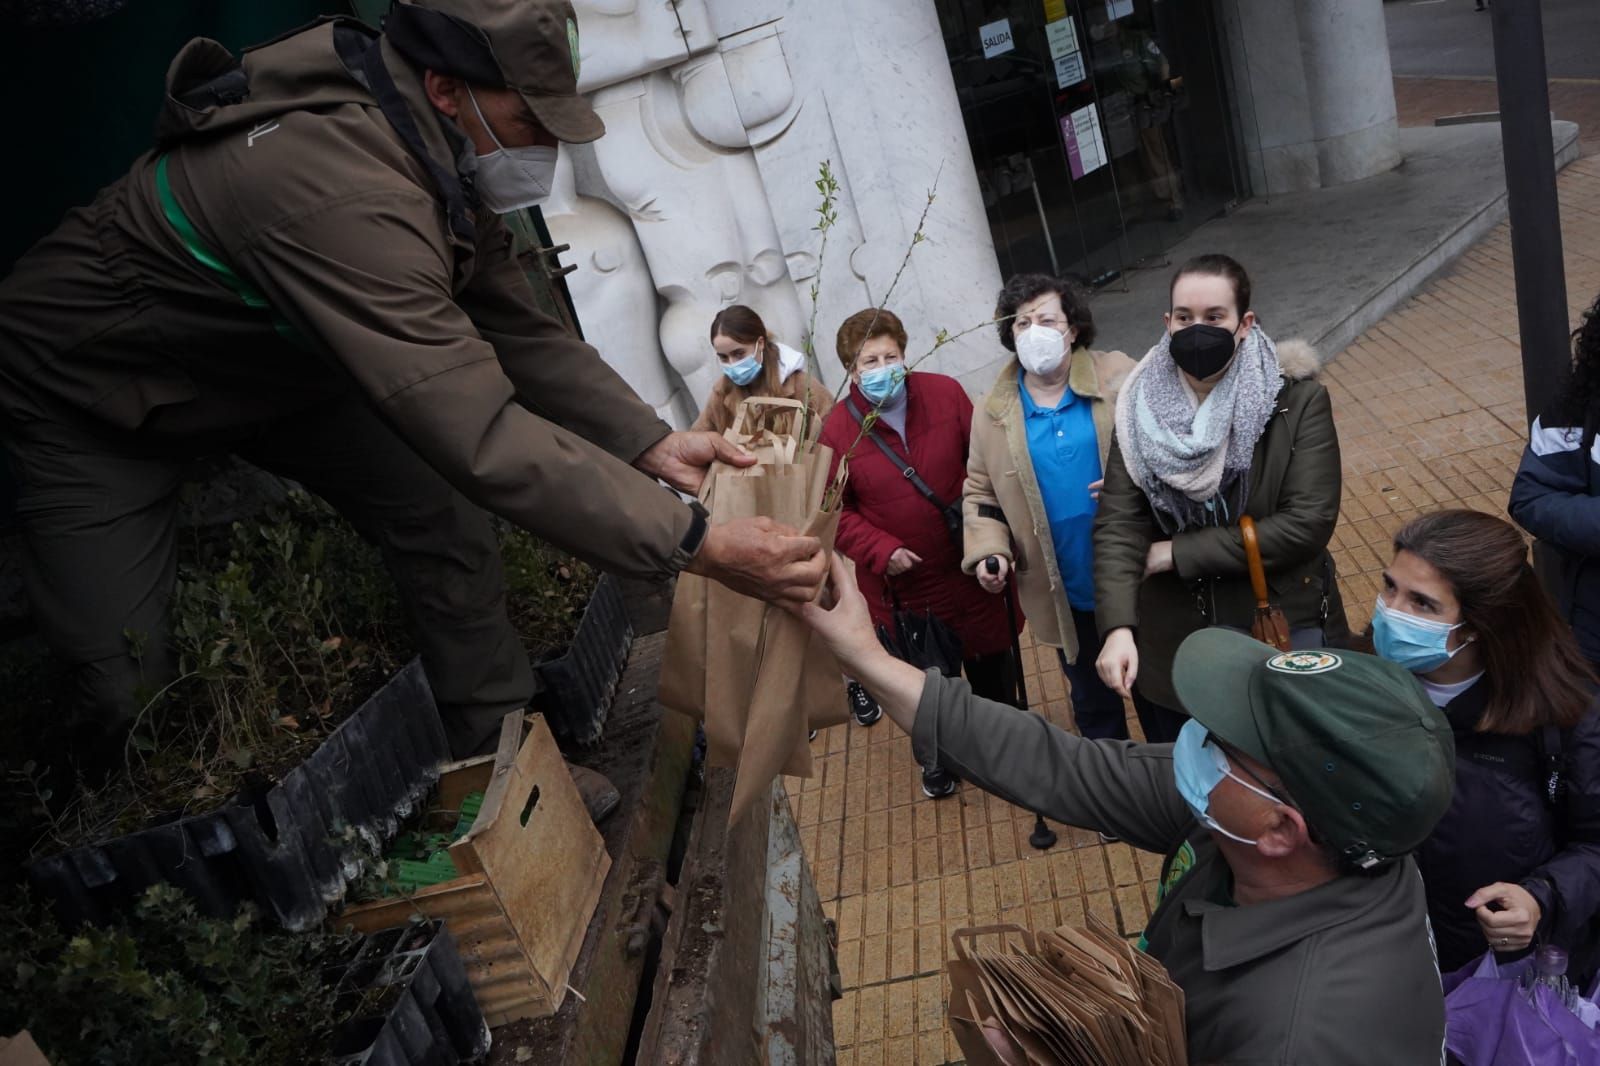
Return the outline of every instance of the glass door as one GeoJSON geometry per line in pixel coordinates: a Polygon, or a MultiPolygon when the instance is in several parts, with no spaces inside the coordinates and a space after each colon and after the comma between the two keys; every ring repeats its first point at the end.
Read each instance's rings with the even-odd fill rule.
{"type": "Polygon", "coordinates": [[[1115,280],[1128,268],[1152,264],[1192,229],[1240,197],[1239,167],[1224,93],[1217,32],[1210,4],[1164,0],[937,0],[939,16],[1002,272],[1044,271],[1073,276],[1095,287],[1115,280]]]}

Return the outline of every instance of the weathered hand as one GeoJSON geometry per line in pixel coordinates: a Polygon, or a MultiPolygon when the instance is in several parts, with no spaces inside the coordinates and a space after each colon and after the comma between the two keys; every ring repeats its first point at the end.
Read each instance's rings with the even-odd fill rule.
{"type": "Polygon", "coordinates": [[[755,465],[756,457],[740,450],[719,434],[707,431],[678,431],[669,434],[639,456],[633,464],[639,470],[663,481],[675,489],[690,494],[698,494],[707,471],[714,460],[742,467],[755,465]]]}
{"type": "Polygon", "coordinates": [[[766,517],[734,519],[708,528],[702,547],[686,569],[718,581],[737,592],[777,604],[805,602],[813,598],[826,575],[828,563],[820,541],[766,517]]]}
{"type": "Polygon", "coordinates": [[[1542,915],[1541,907],[1534,897],[1519,885],[1501,882],[1497,882],[1478,889],[1465,902],[1466,906],[1475,910],[1479,925],[1491,948],[1498,952],[1516,952],[1528,947],[1536,934],[1542,915]],[[1487,906],[1493,901],[1501,906],[1496,910],[1487,906]]]}
{"type": "Polygon", "coordinates": [[[1120,627],[1107,634],[1102,651],[1096,662],[1098,673],[1105,684],[1118,694],[1126,698],[1131,697],[1131,688],[1137,679],[1138,669],[1138,653],[1133,631],[1127,627],[1120,627]]]}
{"type": "Polygon", "coordinates": [[[1005,556],[993,555],[977,566],[976,576],[981,588],[992,594],[998,594],[1004,591],[1010,570],[1010,562],[1005,556]],[[993,573],[989,568],[991,560],[999,565],[993,573]]]}

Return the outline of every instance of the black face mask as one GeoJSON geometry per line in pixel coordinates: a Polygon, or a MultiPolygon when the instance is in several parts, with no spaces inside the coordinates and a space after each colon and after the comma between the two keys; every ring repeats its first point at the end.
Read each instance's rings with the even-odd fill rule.
{"type": "Polygon", "coordinates": [[[1178,367],[1196,379],[1205,381],[1226,367],[1233,357],[1237,346],[1234,333],[1228,329],[1206,324],[1194,324],[1173,333],[1170,340],[1170,353],[1178,367]]]}

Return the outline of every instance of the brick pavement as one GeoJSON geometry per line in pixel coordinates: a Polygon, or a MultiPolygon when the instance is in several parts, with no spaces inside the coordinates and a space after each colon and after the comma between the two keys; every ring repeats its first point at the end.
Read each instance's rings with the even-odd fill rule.
{"type": "MultiPolygon", "coordinates": [[[[1147,919],[1160,858],[1119,844],[1102,845],[1092,832],[1057,826],[1061,842],[1048,853],[1035,853],[1027,843],[1032,816],[964,785],[958,797],[936,803],[922,798],[908,740],[887,720],[868,730],[846,725],[824,731],[814,744],[820,770],[812,780],[787,782],[825,911],[837,922],[844,997],[835,1004],[835,1034],[841,1066],[926,1066],[961,1060],[944,1023],[945,964],[952,929],[1000,921],[1045,928],[1095,913],[1132,936],[1147,919]]],[[[1418,512],[1449,505],[1501,512],[1524,434],[1508,227],[1504,223],[1342,353],[1325,371],[1344,453],[1344,497],[1333,546],[1352,625],[1367,622],[1392,533],[1418,512]]],[[[1559,178],[1569,292],[1574,318],[1600,288],[1600,156],[1573,163],[1559,178]]],[[[1055,723],[1070,729],[1064,682],[1051,658],[1038,657],[1027,647],[1029,695],[1055,723]]]]}

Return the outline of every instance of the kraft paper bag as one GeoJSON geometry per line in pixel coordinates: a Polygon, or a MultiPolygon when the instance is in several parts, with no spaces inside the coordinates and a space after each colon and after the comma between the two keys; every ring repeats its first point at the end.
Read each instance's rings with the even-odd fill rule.
{"type": "MultiPolygon", "coordinates": [[[[681,573],[675,595],[661,675],[660,698],[664,706],[704,721],[709,765],[737,768],[729,822],[736,821],[763,795],[777,774],[812,775],[808,730],[842,722],[848,717],[843,678],[837,661],[803,621],[788,612],[694,575],[681,573]]],[[[822,511],[831,457],[829,449],[793,436],[746,430],[748,410],[756,406],[799,407],[798,401],[756,398],[746,401],[727,438],[758,456],[757,466],[742,468],[715,464],[700,495],[713,525],[739,518],[765,516],[819,538],[831,553],[838,515],[822,511]]]]}
{"type": "Polygon", "coordinates": [[[959,930],[952,935],[956,956],[949,964],[952,992],[947,1013],[953,1033],[971,1061],[983,1064],[1085,1063],[1100,1066],[1182,1066],[1186,1062],[1183,995],[1155,960],[1133,948],[1114,932],[1090,917],[1087,929],[1064,928],[1035,937],[1019,927],[1002,925],[959,930]],[[999,935],[999,950],[977,950],[977,937],[999,935]],[[1022,940],[1021,949],[1006,942],[1013,937],[1022,940]]]}

